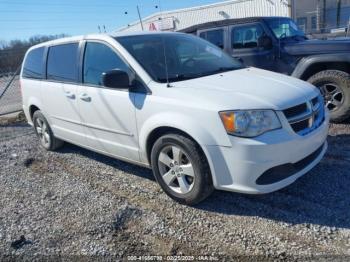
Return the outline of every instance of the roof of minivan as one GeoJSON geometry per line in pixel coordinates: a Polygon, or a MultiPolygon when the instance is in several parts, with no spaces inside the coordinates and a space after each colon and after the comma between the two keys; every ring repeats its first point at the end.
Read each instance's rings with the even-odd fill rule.
{"type": "Polygon", "coordinates": [[[181,34],[181,32],[163,31],[133,31],[127,32],[129,31],[125,31],[121,32],[117,32],[110,34],[108,34],[112,37],[118,37],[129,36],[144,35],[148,35],[165,34],[181,34]]]}
{"type": "Polygon", "coordinates": [[[276,19],[281,18],[279,19],[290,18],[288,17],[284,17],[273,16],[269,17],[250,17],[242,18],[228,19],[203,23],[188,27],[181,30],[179,30],[179,32],[190,33],[194,33],[199,30],[205,29],[231,25],[236,24],[255,22],[263,20],[269,20],[276,19]]]}
{"type": "Polygon", "coordinates": [[[136,31],[132,32],[120,32],[108,34],[92,34],[69,37],[66,37],[48,41],[46,42],[41,43],[31,47],[29,50],[43,46],[47,46],[61,44],[79,41],[85,39],[94,39],[99,40],[110,39],[110,37],[115,38],[113,37],[132,36],[142,35],[169,34],[179,34],[181,33],[173,32],[152,31],[136,31]]]}

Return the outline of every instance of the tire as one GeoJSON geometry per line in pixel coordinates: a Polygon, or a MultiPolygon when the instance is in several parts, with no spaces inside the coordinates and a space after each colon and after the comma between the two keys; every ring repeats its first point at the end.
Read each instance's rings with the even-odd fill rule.
{"type": "Polygon", "coordinates": [[[182,204],[194,205],[202,201],[210,195],[214,191],[210,169],[205,156],[198,145],[192,140],[180,134],[166,134],[158,139],[154,144],[151,153],[151,164],[155,178],[166,194],[176,201],[182,204]]]}
{"type": "Polygon", "coordinates": [[[54,136],[51,128],[43,114],[42,114],[40,110],[38,110],[34,112],[33,117],[33,123],[35,131],[40,141],[41,146],[45,148],[45,149],[49,151],[53,151],[63,146],[64,142],[54,136]]]}
{"type": "Polygon", "coordinates": [[[342,71],[334,70],[326,70],[318,73],[313,76],[307,81],[319,88],[323,96],[324,96],[326,105],[330,111],[331,121],[336,123],[343,122],[350,117],[350,74],[342,71]]]}

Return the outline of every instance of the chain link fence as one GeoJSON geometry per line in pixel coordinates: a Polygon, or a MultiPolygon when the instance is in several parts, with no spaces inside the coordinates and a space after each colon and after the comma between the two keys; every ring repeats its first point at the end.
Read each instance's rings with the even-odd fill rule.
{"type": "Polygon", "coordinates": [[[33,133],[32,129],[26,123],[25,117],[22,111],[22,100],[19,80],[20,64],[16,70],[7,72],[0,72],[0,142],[6,140],[17,137],[33,133]]]}
{"type": "Polygon", "coordinates": [[[22,111],[22,98],[19,77],[20,69],[25,53],[31,46],[54,39],[65,37],[64,33],[59,35],[39,35],[30,37],[28,40],[22,40],[0,41],[0,141],[2,141],[13,138],[33,133],[33,129],[26,122],[25,116],[22,111]]]}
{"type": "Polygon", "coordinates": [[[6,115],[13,113],[18,112],[22,110],[22,100],[19,81],[19,76],[20,66],[18,66],[17,70],[13,72],[0,72],[0,117],[6,115]]]}

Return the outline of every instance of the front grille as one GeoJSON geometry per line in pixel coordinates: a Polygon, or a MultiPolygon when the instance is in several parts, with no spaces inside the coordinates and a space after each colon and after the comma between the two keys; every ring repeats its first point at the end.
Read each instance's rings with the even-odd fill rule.
{"type": "Polygon", "coordinates": [[[307,119],[293,124],[291,124],[291,125],[294,131],[298,133],[299,132],[308,128],[309,126],[309,120],[307,119]]]}
{"type": "Polygon", "coordinates": [[[311,100],[313,106],[317,105],[317,104],[319,101],[319,97],[316,97],[311,100]]]}
{"type": "Polygon", "coordinates": [[[289,108],[285,110],[284,111],[285,116],[288,118],[301,114],[307,110],[307,104],[305,103],[303,104],[302,104],[289,108]]]}
{"type": "Polygon", "coordinates": [[[305,103],[283,110],[283,112],[291,126],[294,131],[299,135],[304,136],[310,133],[314,130],[318,128],[324,121],[324,111],[323,98],[320,96],[318,96],[305,103]]]}

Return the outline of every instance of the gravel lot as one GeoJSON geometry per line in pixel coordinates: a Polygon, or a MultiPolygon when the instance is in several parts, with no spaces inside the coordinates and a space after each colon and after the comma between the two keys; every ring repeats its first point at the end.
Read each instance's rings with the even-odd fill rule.
{"type": "Polygon", "coordinates": [[[161,190],[155,181],[150,170],[138,167],[67,144],[58,153],[46,152],[39,147],[35,136],[30,133],[30,127],[18,125],[7,127],[1,127],[0,133],[6,133],[10,129],[24,134],[0,141],[0,253],[4,258],[58,255],[69,258],[74,255],[95,256],[110,258],[125,258],[129,255],[211,255],[215,258],[230,260],[234,256],[243,259],[253,255],[260,259],[322,259],[332,259],[345,260],[350,258],[350,125],[333,125],[330,132],[328,153],[322,162],[308,174],[286,189],[267,195],[253,196],[224,192],[216,192],[206,201],[195,207],[182,206],[169,199],[161,190]]]}

